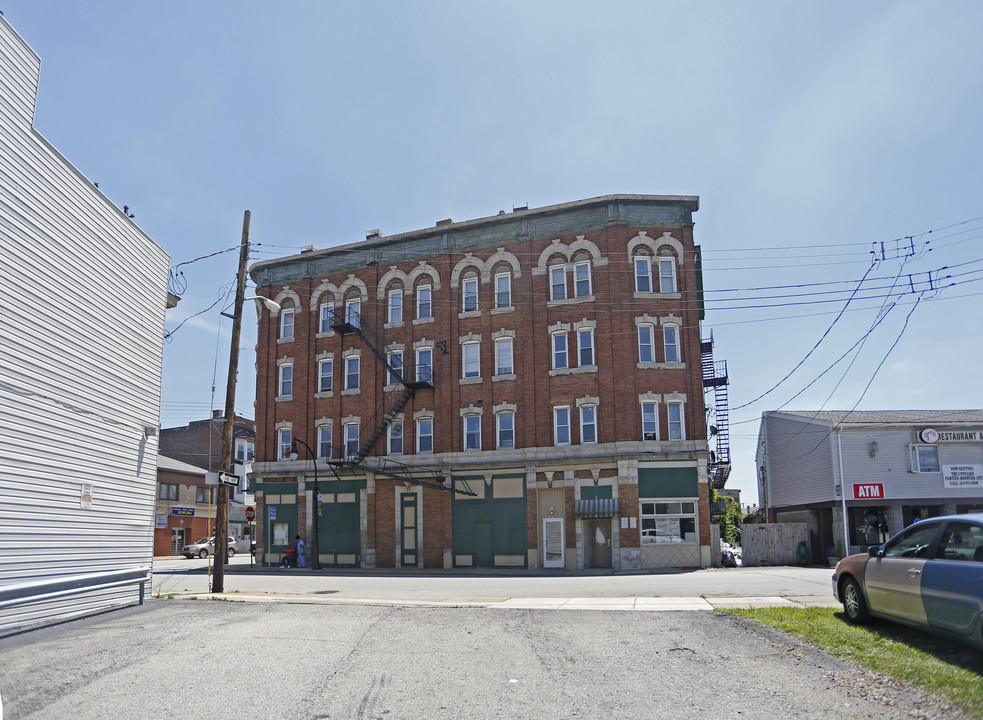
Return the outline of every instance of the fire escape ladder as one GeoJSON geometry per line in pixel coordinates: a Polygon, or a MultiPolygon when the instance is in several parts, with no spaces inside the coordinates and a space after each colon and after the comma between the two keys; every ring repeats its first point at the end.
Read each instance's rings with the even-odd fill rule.
{"type": "Polygon", "coordinates": [[[714,423],[710,427],[711,437],[716,437],[716,451],[710,453],[710,460],[708,464],[709,482],[714,489],[723,489],[731,470],[729,438],[728,376],[726,361],[714,362],[713,357],[713,339],[712,334],[710,338],[701,342],[703,385],[705,389],[714,388],[714,423]]]}
{"type": "MultiPolygon", "coordinates": [[[[352,459],[360,463],[369,453],[379,439],[387,430],[414,394],[414,389],[399,384],[397,391],[402,390],[394,403],[386,403],[382,406],[387,409],[381,419],[377,422],[373,419],[374,428],[366,440],[361,443],[357,455],[352,459]]],[[[386,398],[391,398],[396,392],[388,392],[386,398]]]]}

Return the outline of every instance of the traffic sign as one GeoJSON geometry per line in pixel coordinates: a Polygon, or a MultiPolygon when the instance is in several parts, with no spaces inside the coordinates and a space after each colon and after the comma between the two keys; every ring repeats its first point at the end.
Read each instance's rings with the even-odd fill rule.
{"type": "Polygon", "coordinates": [[[239,478],[235,475],[230,473],[220,472],[218,474],[218,483],[231,486],[239,486],[239,478]]]}
{"type": "Polygon", "coordinates": [[[276,506],[269,506],[269,516],[270,520],[275,520],[276,518],[276,506]]]}
{"type": "Polygon", "coordinates": [[[245,508],[245,517],[248,522],[253,522],[255,518],[255,510],[252,506],[245,508]]]}

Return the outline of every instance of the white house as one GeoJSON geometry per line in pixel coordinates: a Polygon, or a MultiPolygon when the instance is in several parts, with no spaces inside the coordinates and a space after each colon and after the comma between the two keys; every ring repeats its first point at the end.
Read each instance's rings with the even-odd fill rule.
{"type": "Polygon", "coordinates": [[[152,559],[160,385],[169,256],[32,127],[41,60],[4,19],[0,16],[0,631],[140,601],[152,559]]]}

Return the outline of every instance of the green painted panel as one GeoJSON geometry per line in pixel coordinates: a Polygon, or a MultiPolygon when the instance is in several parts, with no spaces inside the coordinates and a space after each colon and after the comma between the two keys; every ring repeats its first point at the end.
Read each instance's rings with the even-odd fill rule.
{"type": "Polygon", "coordinates": [[[482,478],[475,478],[469,483],[472,489],[479,493],[479,498],[462,499],[454,498],[452,519],[452,542],[454,555],[472,555],[475,567],[494,567],[494,555],[526,555],[528,546],[527,529],[527,510],[525,497],[517,498],[493,498],[494,478],[492,487],[487,487],[482,478]]]}
{"type": "Polygon", "coordinates": [[[360,552],[360,514],[358,502],[342,503],[322,503],[318,527],[320,550],[321,554],[353,554],[357,557],[360,552]]]}
{"type": "Polygon", "coordinates": [[[696,468],[639,468],[639,498],[698,497],[698,477],[696,468]]]}
{"type": "Polygon", "coordinates": [[[587,500],[600,499],[612,499],[613,495],[612,494],[613,489],[612,486],[583,486],[581,489],[581,499],[587,500]]]}

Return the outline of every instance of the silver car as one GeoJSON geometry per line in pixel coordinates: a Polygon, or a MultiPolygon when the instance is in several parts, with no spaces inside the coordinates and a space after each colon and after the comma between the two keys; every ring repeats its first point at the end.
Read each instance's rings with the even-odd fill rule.
{"type": "MultiPolygon", "coordinates": [[[[203,538],[196,542],[183,547],[182,553],[186,558],[190,559],[196,556],[203,559],[209,556],[213,552],[215,539],[213,538],[203,538]]],[[[237,543],[236,539],[230,536],[228,539],[228,558],[232,558],[236,554],[237,543]]]]}

